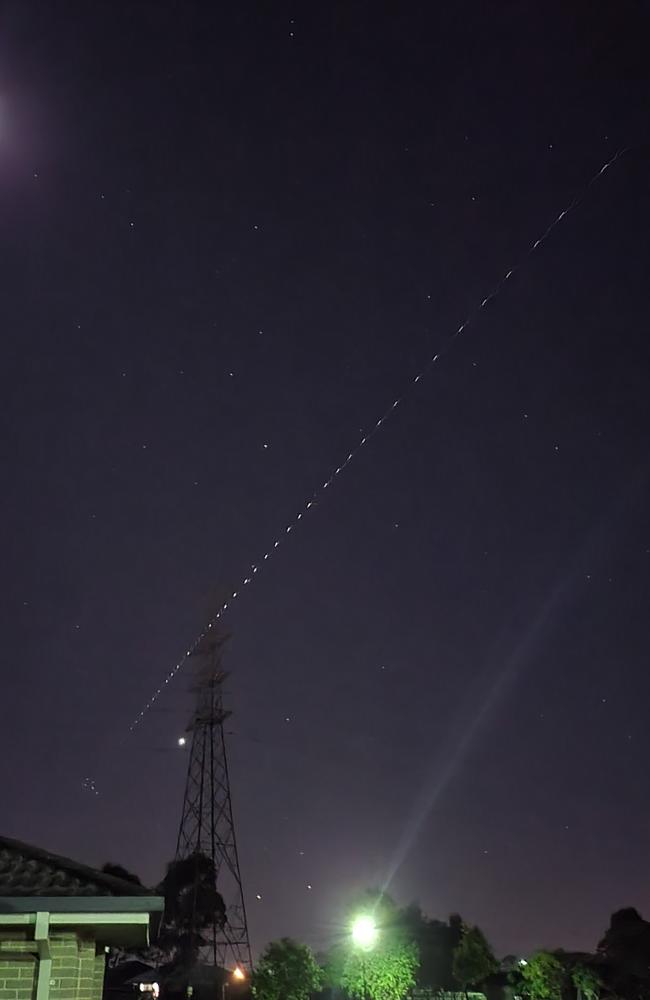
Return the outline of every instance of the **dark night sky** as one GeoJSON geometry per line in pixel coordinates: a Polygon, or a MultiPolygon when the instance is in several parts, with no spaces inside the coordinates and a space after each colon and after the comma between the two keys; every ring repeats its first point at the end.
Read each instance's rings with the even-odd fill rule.
{"type": "Polygon", "coordinates": [[[350,889],[385,882],[400,904],[417,898],[434,917],[455,910],[482,926],[499,953],[542,946],[593,947],[613,908],[635,904],[648,916],[650,584],[648,266],[647,46],[650,11],[643,3],[272,3],[40,3],[18,0],[0,5],[0,222],[2,369],[3,724],[0,733],[2,832],[94,864],[117,861],[155,882],[175,847],[187,757],[175,745],[191,710],[187,671],[180,674],[133,737],[128,725],[203,625],[212,593],[233,588],[412,377],[618,148],[633,147],[595,185],[361,451],[232,608],[229,658],[233,792],[254,947],[285,933],[326,944],[350,889]]]}

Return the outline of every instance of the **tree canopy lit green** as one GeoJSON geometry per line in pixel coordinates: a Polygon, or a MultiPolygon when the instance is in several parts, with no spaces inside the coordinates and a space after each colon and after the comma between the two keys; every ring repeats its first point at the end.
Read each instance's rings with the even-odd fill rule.
{"type": "Polygon", "coordinates": [[[311,995],[322,988],[324,981],[324,975],[308,946],[286,937],[268,945],[260,958],[252,978],[252,993],[259,1000],[309,1000],[311,995]]]}
{"type": "Polygon", "coordinates": [[[467,991],[472,986],[479,986],[490,976],[497,972],[499,966],[487,941],[480,929],[474,926],[464,928],[462,937],[454,952],[453,963],[453,973],[454,977],[463,990],[467,991]]]}
{"type": "Polygon", "coordinates": [[[521,976],[524,986],[525,993],[533,1000],[562,1000],[562,989],[565,975],[562,963],[556,956],[548,952],[540,951],[529,959],[521,968],[521,976]]]}
{"type": "Polygon", "coordinates": [[[370,893],[362,897],[356,907],[351,908],[348,919],[351,926],[354,919],[360,912],[372,915],[377,927],[377,940],[372,948],[365,950],[356,947],[351,939],[333,950],[330,956],[328,969],[330,983],[345,990],[350,997],[359,1000],[402,1000],[411,988],[416,985],[416,975],[419,964],[419,953],[417,944],[404,925],[400,912],[390,898],[380,893],[370,893]]]}

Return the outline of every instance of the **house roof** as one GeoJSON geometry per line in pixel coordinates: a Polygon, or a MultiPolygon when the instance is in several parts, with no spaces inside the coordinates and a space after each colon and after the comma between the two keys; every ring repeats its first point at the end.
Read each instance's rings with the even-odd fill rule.
{"type": "Polygon", "coordinates": [[[143,947],[149,943],[149,932],[157,933],[164,908],[164,899],[143,886],[18,841],[0,837],[0,926],[26,926],[38,921],[40,914],[49,914],[49,924],[55,927],[70,926],[91,929],[97,944],[131,947],[143,947]]]}
{"type": "Polygon", "coordinates": [[[0,897],[63,897],[67,898],[92,897],[153,897],[153,891],[135,883],[113,876],[66,858],[9,838],[0,837],[0,897]]]}

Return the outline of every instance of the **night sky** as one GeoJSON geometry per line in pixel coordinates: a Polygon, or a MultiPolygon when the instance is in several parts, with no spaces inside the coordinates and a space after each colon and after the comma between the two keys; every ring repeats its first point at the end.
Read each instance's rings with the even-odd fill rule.
{"type": "Polygon", "coordinates": [[[290,933],[321,949],[336,932],[350,891],[384,884],[400,904],[418,899],[432,917],[456,911],[482,927],[500,955],[545,946],[594,947],[613,909],[629,904],[650,915],[648,758],[650,538],[648,255],[648,5],[629,2],[284,3],[14,2],[0,4],[0,328],[2,332],[2,726],[0,732],[1,832],[92,864],[121,863],[154,884],[174,852],[188,757],[176,744],[191,715],[190,669],[183,669],[131,736],[129,726],[222,600],[281,538],[283,542],[228,611],[231,775],[253,947],[290,933]],[[398,396],[403,401],[325,492],[320,487],[398,396]],[[529,247],[612,157],[627,148],[532,254],[529,247]],[[520,265],[485,309],[475,310],[514,265],[520,265]],[[290,535],[284,531],[315,493],[316,501],[290,535]],[[441,349],[445,356],[416,384],[413,379],[441,349]]]}

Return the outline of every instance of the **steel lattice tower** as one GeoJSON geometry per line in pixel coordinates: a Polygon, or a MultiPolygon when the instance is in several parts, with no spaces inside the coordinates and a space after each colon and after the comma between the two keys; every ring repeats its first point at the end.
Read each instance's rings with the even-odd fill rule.
{"type": "Polygon", "coordinates": [[[180,860],[201,853],[212,860],[217,881],[217,887],[226,904],[226,922],[222,925],[216,919],[208,934],[209,942],[205,956],[206,960],[221,968],[239,966],[249,974],[253,969],[233,816],[224,726],[224,721],[232,714],[223,707],[223,683],[228,675],[222,668],[223,648],[230,635],[215,629],[203,638],[192,654],[197,666],[195,678],[196,708],[187,730],[192,735],[184,799],[175,859],[180,860]]]}

